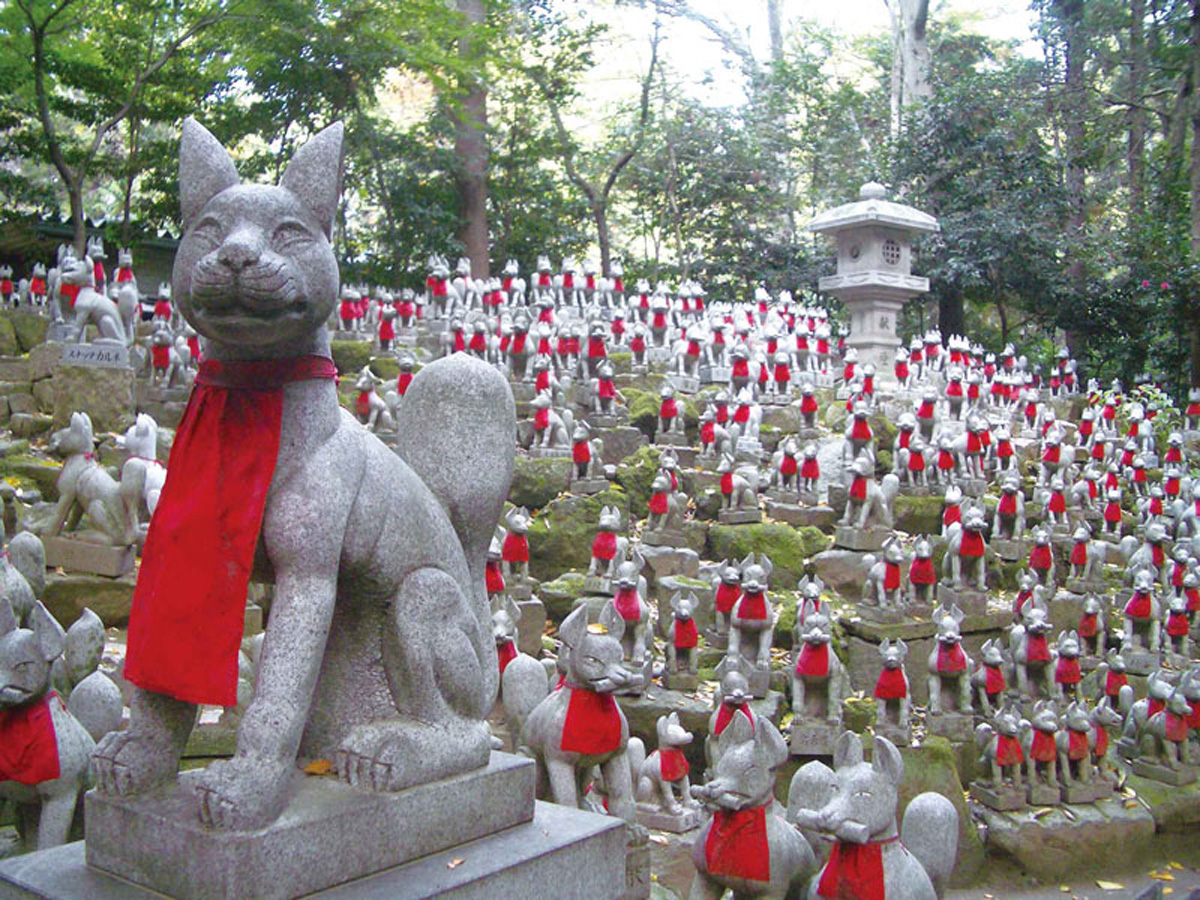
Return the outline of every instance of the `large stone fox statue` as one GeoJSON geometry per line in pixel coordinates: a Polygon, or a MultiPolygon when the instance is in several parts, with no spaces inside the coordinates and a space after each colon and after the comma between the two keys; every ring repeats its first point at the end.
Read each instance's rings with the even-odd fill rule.
{"type": "Polygon", "coordinates": [[[172,452],[171,468],[147,540],[130,623],[126,676],[137,687],[128,730],[106,736],[92,761],[100,792],[130,795],[173,778],[199,702],[232,705],[246,586],[252,574],[277,586],[252,700],[243,717],[234,758],[209,765],[196,787],[200,820],[212,826],[239,830],[263,827],[281,814],[298,760],[333,759],[339,778],[364,790],[394,791],[484,766],[491,752],[486,717],[496,694],[498,668],[485,585],[486,552],[509,488],[513,464],[514,402],[502,375],[465,353],[428,365],[411,383],[397,421],[398,449],[394,454],[339,407],[326,323],[338,301],[339,272],[329,241],[339,192],[343,126],[333,124],[297,151],[278,186],[242,185],[230,157],[207,130],[188,119],[181,134],[180,187],[184,233],[175,262],[173,293],[182,314],[205,340],[203,362],[172,452]]]}

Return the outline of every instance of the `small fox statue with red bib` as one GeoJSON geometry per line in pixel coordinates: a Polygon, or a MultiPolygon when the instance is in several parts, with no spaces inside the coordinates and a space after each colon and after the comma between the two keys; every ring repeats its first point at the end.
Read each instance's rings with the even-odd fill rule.
{"type": "Polygon", "coordinates": [[[958,840],[958,814],[950,800],[931,791],[916,796],[908,805],[900,828],[897,821],[898,792],[904,777],[904,761],[895,746],[885,738],[875,737],[871,763],[865,762],[859,735],[845,731],[835,744],[832,773],[822,762],[809,762],[792,779],[804,781],[807,795],[798,799],[793,816],[800,828],[820,833],[835,842],[828,861],[807,887],[809,900],[840,900],[851,896],[857,900],[935,900],[953,870],[958,840]]]}
{"type": "Polygon", "coordinates": [[[775,772],[789,757],[787,746],[775,726],[768,719],[734,715],[716,741],[719,753],[710,782],[691,788],[691,794],[712,811],[712,818],[702,826],[691,850],[696,873],[689,895],[690,900],[717,900],[731,889],[735,900],[757,899],[778,900],[799,896],[816,867],[816,859],[806,839],[789,824],[774,796],[775,772]]]}

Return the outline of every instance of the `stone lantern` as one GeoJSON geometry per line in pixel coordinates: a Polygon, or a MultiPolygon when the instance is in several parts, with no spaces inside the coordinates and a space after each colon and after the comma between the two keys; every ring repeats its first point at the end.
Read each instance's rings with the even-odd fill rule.
{"type": "Polygon", "coordinates": [[[917,235],[940,229],[935,218],[914,208],[888,200],[886,189],[878,183],[869,182],[860,188],[860,199],[825,212],[814,218],[808,226],[811,231],[831,235],[837,240],[837,274],[820,278],[819,289],[837,296],[850,312],[850,331],[846,345],[857,349],[860,365],[871,361],[877,368],[877,384],[894,386],[895,349],[902,344],[896,333],[897,316],[906,301],[929,290],[929,279],[911,274],[912,242],[917,235]]]}

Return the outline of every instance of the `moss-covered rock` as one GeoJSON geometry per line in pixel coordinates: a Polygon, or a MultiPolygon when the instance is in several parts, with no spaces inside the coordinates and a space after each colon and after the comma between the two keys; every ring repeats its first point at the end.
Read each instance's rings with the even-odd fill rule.
{"type": "Polygon", "coordinates": [[[28,353],[36,346],[45,342],[49,321],[47,317],[32,312],[15,310],[8,313],[6,317],[11,322],[21,353],[28,353]]]}
{"type": "Polygon", "coordinates": [[[348,377],[356,374],[371,362],[372,342],[368,341],[331,341],[331,353],[338,371],[344,380],[348,377]]]}
{"type": "Polygon", "coordinates": [[[632,354],[628,352],[618,352],[614,353],[609,353],[608,357],[614,368],[614,374],[626,374],[631,371],[632,363],[632,354]]]}
{"type": "Polygon", "coordinates": [[[23,352],[20,346],[18,338],[11,320],[7,317],[0,317],[0,355],[7,356],[14,356],[19,355],[23,352]]]}
{"type": "Polygon", "coordinates": [[[822,420],[827,427],[836,434],[840,434],[844,430],[848,414],[843,401],[832,401],[826,405],[821,415],[822,420]]]}
{"type": "Polygon", "coordinates": [[[374,357],[370,362],[370,368],[375,375],[385,380],[395,379],[398,375],[399,371],[399,361],[392,355],[374,357]]]}
{"type": "Polygon", "coordinates": [[[44,499],[48,501],[56,501],[58,496],[56,483],[62,467],[50,461],[24,455],[13,455],[0,458],[0,477],[15,477],[22,486],[32,486],[40,490],[44,499]]]}
{"type": "Polygon", "coordinates": [[[591,560],[591,549],[601,509],[605,506],[616,506],[622,511],[623,521],[628,522],[629,498],[619,487],[591,496],[564,495],[547,504],[535,518],[528,534],[530,553],[530,571],[534,578],[545,581],[554,579],[568,569],[586,569],[591,560]]]}
{"type": "Polygon", "coordinates": [[[584,594],[585,575],[581,572],[565,572],[554,580],[542,583],[538,594],[544,605],[548,619],[560,624],[573,609],[576,601],[584,594]]]}
{"type": "Polygon", "coordinates": [[[935,535],[940,533],[943,510],[943,499],[939,496],[911,496],[902,494],[895,499],[893,507],[896,529],[911,534],[920,534],[935,535]]]}
{"type": "Polygon", "coordinates": [[[959,826],[958,849],[952,884],[961,885],[973,882],[984,862],[985,852],[964,797],[963,788],[956,765],[954,751],[949,741],[941,737],[929,736],[920,747],[899,748],[905,764],[905,776],[900,788],[898,815],[902,816],[910,801],[921,793],[928,791],[940,794],[951,801],[958,812],[959,826]]]}
{"type": "Polygon", "coordinates": [[[127,625],[136,578],[132,574],[117,579],[77,573],[62,574],[50,573],[47,578],[45,590],[41,599],[48,609],[63,626],[69,628],[82,613],[85,608],[89,608],[99,616],[106,628],[121,627],[127,625]]]}
{"type": "Polygon", "coordinates": [[[652,492],[651,485],[658,470],[660,451],[648,446],[642,446],[622,462],[617,469],[616,480],[627,496],[630,510],[635,518],[645,517],[652,492]]]}
{"type": "Polygon", "coordinates": [[[543,459],[518,456],[515,460],[513,478],[508,499],[515,505],[531,509],[540,509],[566,490],[570,478],[571,462],[568,458],[543,459]]]}
{"type": "Polygon", "coordinates": [[[809,526],[797,528],[781,523],[760,523],[749,525],[712,525],[708,532],[707,557],[713,559],[741,559],[751,552],[758,554],[765,553],[772,561],[774,568],[772,583],[790,589],[803,574],[805,560],[826,549],[832,540],[816,528],[809,526]]]}
{"type": "Polygon", "coordinates": [[[796,625],[798,610],[798,594],[793,591],[772,592],[771,598],[776,607],[777,615],[774,631],[773,644],[778,647],[791,648],[793,641],[792,636],[796,625]]]}

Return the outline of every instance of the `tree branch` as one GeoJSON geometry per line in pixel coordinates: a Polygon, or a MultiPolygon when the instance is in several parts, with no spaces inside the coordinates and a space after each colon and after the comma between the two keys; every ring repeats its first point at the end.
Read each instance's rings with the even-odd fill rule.
{"type": "Polygon", "coordinates": [[[640,102],[640,108],[636,136],[632,145],[620,155],[610,171],[601,192],[601,197],[606,200],[621,172],[639,151],[644,141],[649,114],[649,104],[651,85],[657,60],[660,37],[659,24],[656,20],[653,36],[651,40],[651,56],[646,75],[643,81],[640,102]]]}

